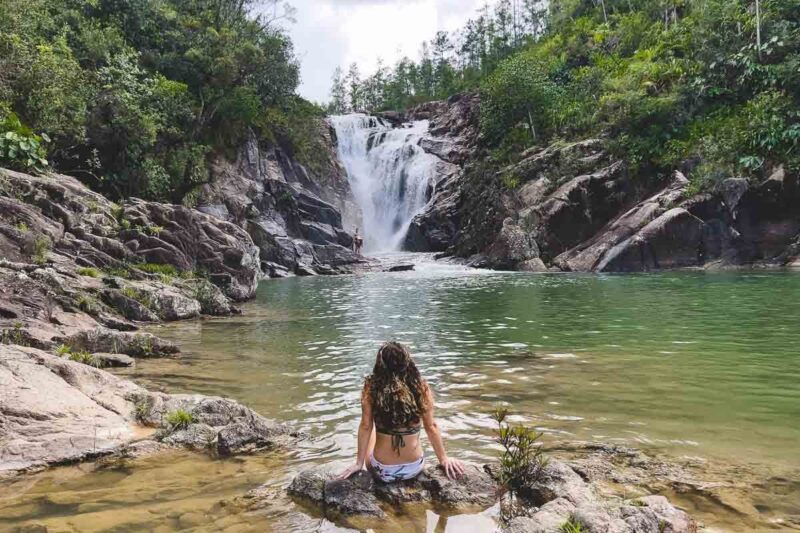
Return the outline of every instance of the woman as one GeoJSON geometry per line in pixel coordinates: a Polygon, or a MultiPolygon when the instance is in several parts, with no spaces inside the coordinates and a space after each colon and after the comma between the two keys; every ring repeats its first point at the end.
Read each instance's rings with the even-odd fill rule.
{"type": "Polygon", "coordinates": [[[367,459],[371,471],[379,479],[387,483],[415,478],[423,469],[425,461],[420,441],[420,431],[423,426],[440,463],[449,478],[456,479],[464,473],[463,463],[447,456],[439,428],[434,418],[434,403],[431,389],[421,376],[407,347],[395,342],[388,342],[382,346],[378,352],[372,374],[366,378],[361,400],[362,416],[358,431],[358,450],[356,463],[343,472],[338,478],[345,479],[363,469],[367,459]]]}

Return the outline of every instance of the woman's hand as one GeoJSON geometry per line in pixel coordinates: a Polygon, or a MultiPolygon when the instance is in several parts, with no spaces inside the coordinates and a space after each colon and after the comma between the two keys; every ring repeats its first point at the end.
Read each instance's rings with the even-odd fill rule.
{"type": "Polygon", "coordinates": [[[460,460],[456,459],[445,458],[440,464],[445,471],[448,478],[453,480],[457,479],[463,475],[465,471],[464,464],[460,460]]]}
{"type": "Polygon", "coordinates": [[[339,480],[347,479],[354,474],[364,469],[363,464],[356,463],[347,468],[346,470],[335,478],[339,480]]]}

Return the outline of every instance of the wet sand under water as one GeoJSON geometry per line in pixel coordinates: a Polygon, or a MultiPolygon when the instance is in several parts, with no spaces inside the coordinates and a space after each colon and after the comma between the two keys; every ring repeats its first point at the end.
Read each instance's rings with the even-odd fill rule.
{"type": "MultiPolygon", "coordinates": [[[[661,484],[662,493],[704,522],[710,531],[800,530],[800,354],[800,299],[800,275],[793,273],[681,273],[617,276],[501,274],[423,264],[416,272],[264,282],[255,301],[245,306],[246,316],[175,323],[157,329],[156,333],[181,344],[184,354],[175,360],[139,360],[136,368],[118,372],[152,389],[232,396],[268,417],[285,421],[315,437],[290,452],[219,461],[188,452],[176,452],[109,467],[86,465],[60,468],[0,484],[0,529],[21,524],[46,524],[53,531],[164,530],[229,531],[334,531],[336,526],[304,513],[282,490],[305,465],[327,463],[343,468],[354,456],[360,384],[381,341],[392,338],[412,344],[419,366],[436,391],[438,415],[452,455],[483,463],[497,456],[490,413],[499,402],[509,407],[518,421],[532,424],[545,433],[545,447],[588,440],[631,447],[689,466],[692,484],[661,484]],[[275,505],[256,513],[247,512],[243,494],[265,482],[275,493],[275,505]]],[[[418,505],[380,525],[380,531],[492,531],[491,516],[446,517],[418,505]]],[[[575,454],[558,450],[559,458],[575,454]]]]}

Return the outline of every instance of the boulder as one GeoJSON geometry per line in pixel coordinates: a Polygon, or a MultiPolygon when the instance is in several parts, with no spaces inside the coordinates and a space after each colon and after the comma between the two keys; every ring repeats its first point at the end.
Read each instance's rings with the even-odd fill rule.
{"type": "Polygon", "coordinates": [[[497,269],[503,269],[512,270],[517,269],[520,264],[539,259],[539,249],[535,240],[509,217],[503,222],[503,226],[495,240],[485,252],[486,261],[481,266],[497,269]]]}
{"type": "Polygon", "coordinates": [[[635,235],[611,249],[603,259],[594,268],[599,271],[611,271],[618,272],[678,268],[702,264],[704,236],[704,222],[682,208],[673,208],[649,223],[635,235]]]}
{"type": "Polygon", "coordinates": [[[115,367],[131,367],[135,365],[135,359],[123,354],[115,353],[95,353],[91,355],[100,368],[115,367]]]}
{"type": "Polygon", "coordinates": [[[218,431],[207,424],[199,423],[194,423],[185,428],[170,432],[160,439],[161,443],[171,446],[179,446],[197,450],[202,450],[211,448],[215,443],[217,439],[218,431]]]}
{"type": "Polygon", "coordinates": [[[62,359],[42,351],[31,348],[0,345],[0,440],[4,441],[0,449],[0,475],[83,460],[111,453],[117,448],[135,438],[134,403],[131,399],[132,395],[145,392],[140,387],[96,368],[62,359]]]}
{"type": "Polygon", "coordinates": [[[82,330],[71,336],[59,340],[70,347],[75,351],[87,351],[93,353],[103,352],[108,353],[120,353],[135,357],[159,357],[173,355],[179,352],[178,347],[173,343],[159,338],[149,333],[138,333],[116,331],[101,327],[90,330],[82,330]]]}
{"type": "Polygon", "coordinates": [[[316,467],[305,470],[296,476],[288,489],[289,494],[316,506],[326,515],[339,516],[363,516],[382,517],[384,513],[379,502],[395,505],[412,502],[429,502],[453,508],[460,508],[481,506],[487,508],[497,502],[500,493],[496,482],[485,469],[472,465],[467,465],[465,475],[457,480],[449,480],[439,466],[429,466],[416,479],[389,484],[374,479],[369,472],[363,471],[355,474],[346,480],[335,480],[333,474],[325,467],[316,467]]]}

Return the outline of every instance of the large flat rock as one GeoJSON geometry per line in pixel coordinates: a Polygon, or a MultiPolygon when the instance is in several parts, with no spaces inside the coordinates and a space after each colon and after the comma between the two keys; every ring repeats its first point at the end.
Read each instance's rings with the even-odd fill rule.
{"type": "Polygon", "coordinates": [[[78,461],[108,453],[137,437],[137,427],[134,421],[134,404],[130,398],[144,390],[134,384],[92,367],[64,360],[36,349],[11,346],[0,346],[0,442],[0,475],[54,464],[78,461]]]}

